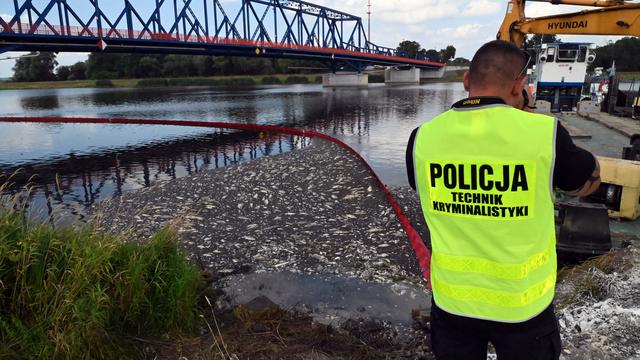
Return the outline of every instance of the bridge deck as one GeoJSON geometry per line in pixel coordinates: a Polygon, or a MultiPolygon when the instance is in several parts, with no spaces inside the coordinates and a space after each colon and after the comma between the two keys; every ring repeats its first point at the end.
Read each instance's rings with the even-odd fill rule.
{"type": "MultiPolygon", "coordinates": [[[[65,35],[60,35],[60,31],[53,30],[46,26],[42,25],[35,29],[30,29],[28,24],[23,24],[21,33],[16,25],[12,32],[4,31],[0,33],[0,51],[47,51],[86,52],[157,53],[230,56],[244,56],[306,59],[324,61],[340,61],[363,62],[374,65],[393,66],[405,66],[409,65],[427,69],[439,69],[445,65],[441,63],[392,55],[375,54],[345,49],[279,43],[239,39],[219,38],[196,35],[175,35],[146,33],[138,31],[129,34],[126,30],[112,31],[117,37],[98,37],[98,28],[69,27],[64,29],[65,35]],[[102,39],[106,45],[106,49],[102,50],[99,43],[102,39]]],[[[108,29],[103,29],[103,33],[107,33],[108,29]]]]}

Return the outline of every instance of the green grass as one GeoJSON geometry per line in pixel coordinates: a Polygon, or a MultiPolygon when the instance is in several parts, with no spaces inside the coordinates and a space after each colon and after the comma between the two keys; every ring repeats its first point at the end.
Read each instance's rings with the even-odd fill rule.
{"type": "Polygon", "coordinates": [[[143,79],[138,81],[137,86],[138,87],[164,87],[169,86],[169,83],[168,79],[143,79]]]}
{"type": "Polygon", "coordinates": [[[616,75],[617,78],[624,81],[630,81],[635,79],[636,81],[640,81],[640,72],[618,72],[616,75]]]}
{"type": "Polygon", "coordinates": [[[427,83],[437,83],[458,82],[462,82],[464,77],[464,72],[465,74],[466,70],[458,70],[454,71],[446,72],[442,78],[427,79],[423,80],[427,83]]]}
{"type": "Polygon", "coordinates": [[[25,219],[22,213],[0,207],[0,358],[92,359],[97,358],[132,358],[131,342],[126,340],[133,336],[155,336],[167,333],[190,333],[195,327],[198,296],[199,272],[177,248],[175,232],[170,229],[161,230],[146,244],[128,243],[117,237],[99,232],[92,227],[55,229],[49,225],[33,223],[25,219]]]}
{"type": "Polygon", "coordinates": [[[277,85],[282,84],[282,80],[278,77],[274,76],[266,76],[262,78],[261,83],[264,85],[277,85]]]}

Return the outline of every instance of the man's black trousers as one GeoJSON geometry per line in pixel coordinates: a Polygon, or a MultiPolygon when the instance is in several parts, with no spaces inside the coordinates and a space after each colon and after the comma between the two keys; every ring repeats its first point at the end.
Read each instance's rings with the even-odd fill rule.
{"type": "Polygon", "coordinates": [[[438,360],[462,359],[467,360],[487,360],[488,342],[492,343],[496,351],[498,360],[524,359],[539,360],[559,359],[561,348],[561,342],[558,324],[552,305],[534,318],[525,322],[513,324],[468,318],[448,313],[439,308],[432,301],[431,320],[431,338],[432,348],[438,360]]]}

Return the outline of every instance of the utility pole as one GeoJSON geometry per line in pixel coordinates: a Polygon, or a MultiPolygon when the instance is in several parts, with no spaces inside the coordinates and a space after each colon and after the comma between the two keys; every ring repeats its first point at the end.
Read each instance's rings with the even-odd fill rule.
{"type": "Polygon", "coordinates": [[[371,4],[371,0],[368,0],[368,12],[367,10],[368,18],[368,39],[370,43],[371,41],[371,9],[372,5],[371,4]]]}

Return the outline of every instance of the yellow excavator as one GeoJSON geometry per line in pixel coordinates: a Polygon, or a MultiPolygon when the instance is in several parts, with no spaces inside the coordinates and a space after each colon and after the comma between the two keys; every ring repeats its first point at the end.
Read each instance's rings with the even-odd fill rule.
{"type": "MultiPolygon", "coordinates": [[[[569,251],[579,249],[586,255],[590,253],[595,255],[602,252],[611,244],[608,220],[605,216],[635,220],[640,218],[640,160],[640,135],[634,135],[631,140],[631,146],[624,149],[623,159],[600,157],[602,185],[596,194],[587,200],[597,204],[590,205],[582,203],[564,203],[559,206],[559,229],[558,251],[564,248],[569,251]]],[[[513,42],[521,48],[528,34],[581,35],[603,35],[640,36],[640,4],[621,0],[534,0],[554,4],[585,6],[590,9],[571,13],[532,18],[526,17],[525,12],[526,0],[509,0],[505,17],[497,35],[498,39],[513,42]]]]}
{"type": "Polygon", "coordinates": [[[509,0],[506,14],[497,36],[498,39],[510,41],[521,47],[527,34],[594,35],[640,36],[640,3],[635,3],[616,0],[561,0],[539,1],[553,4],[572,5],[595,7],[596,8],[572,13],[533,18],[526,18],[525,13],[526,0],[509,0]]]}

